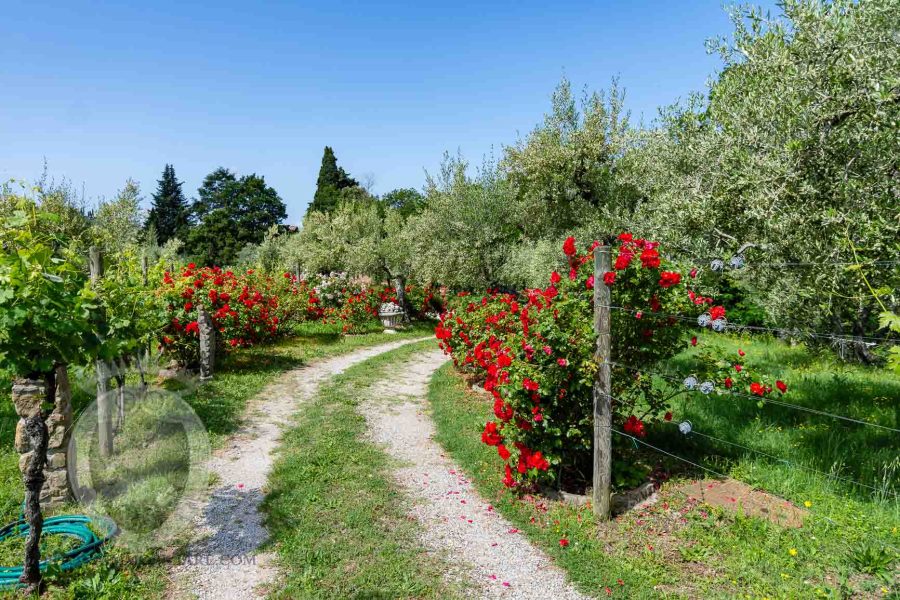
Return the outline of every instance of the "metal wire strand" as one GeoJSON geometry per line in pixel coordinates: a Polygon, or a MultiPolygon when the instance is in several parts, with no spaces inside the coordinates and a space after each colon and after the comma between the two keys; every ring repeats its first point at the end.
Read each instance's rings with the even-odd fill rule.
{"type": "MultiPolygon", "coordinates": [[[[873,427],[897,433],[900,433],[900,429],[895,428],[871,422],[815,409],[800,405],[789,403],[774,399],[757,396],[733,390],[721,390],[716,388],[717,394],[724,394],[746,398],[759,402],[760,401],[784,407],[854,423],[873,427]]],[[[682,384],[681,380],[659,371],[635,367],[627,364],[615,362],[610,363],[633,371],[645,372],[656,375],[671,382],[682,384]]]]}

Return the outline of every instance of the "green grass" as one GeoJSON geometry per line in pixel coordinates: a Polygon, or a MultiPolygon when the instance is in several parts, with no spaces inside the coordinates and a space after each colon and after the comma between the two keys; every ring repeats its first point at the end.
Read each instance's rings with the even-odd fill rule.
{"type": "Polygon", "coordinates": [[[365,421],[357,409],[367,395],[369,386],[388,373],[391,366],[422,349],[420,344],[405,347],[354,366],[325,386],[313,401],[304,406],[296,426],[285,435],[282,452],[269,481],[270,490],[264,505],[273,543],[278,553],[285,577],[284,584],[271,595],[277,598],[435,598],[456,594],[441,579],[442,566],[439,560],[426,554],[417,541],[415,523],[408,518],[406,501],[393,483],[389,474],[390,460],[384,451],[365,439],[365,421]]]}
{"type": "MultiPolygon", "coordinates": [[[[346,353],[363,347],[426,335],[432,331],[429,325],[418,325],[392,336],[379,333],[348,337],[312,332],[271,345],[252,348],[226,355],[213,379],[184,397],[209,430],[211,444],[218,446],[239,427],[247,401],[259,392],[280,373],[315,360],[346,353]]],[[[167,559],[152,551],[139,556],[112,546],[103,559],[66,574],[52,574],[48,579],[51,585],[48,596],[52,598],[115,598],[128,597],[153,598],[162,597],[165,591],[167,559]]],[[[0,402],[0,517],[3,524],[18,518],[24,495],[18,465],[18,456],[13,447],[16,418],[11,401],[0,402]]],[[[178,464],[180,456],[167,456],[168,449],[161,447],[158,461],[139,460],[145,483],[132,488],[113,509],[123,514],[146,519],[151,528],[156,516],[140,509],[143,496],[155,498],[155,505],[165,498],[165,491],[172,487],[168,475],[153,466],[168,461],[178,464]]],[[[93,399],[73,381],[73,404],[77,415],[93,399]]],[[[9,559],[19,555],[19,540],[10,540],[0,545],[0,556],[9,559]]],[[[9,396],[9,380],[0,376],[0,393],[9,396]]],[[[186,538],[175,542],[170,552],[183,550],[186,538]]],[[[60,544],[59,540],[47,538],[48,549],[60,544]]],[[[58,512],[67,513],[79,512],[74,506],[58,512]]]]}
{"type": "MultiPolygon", "coordinates": [[[[650,429],[646,441],[800,504],[811,502],[810,513],[801,529],[791,529],[690,501],[675,489],[679,483],[704,475],[683,463],[649,451],[643,458],[669,469],[674,477],[663,486],[658,504],[640,514],[631,513],[596,527],[589,509],[566,506],[528,497],[521,499],[503,489],[497,453],[479,442],[484,422],[492,417],[490,401],[470,392],[449,365],[439,370],[432,382],[429,395],[437,427],[437,439],[472,477],[481,493],[566,569],[574,583],[584,591],[624,598],[695,597],[805,598],[824,597],[884,597],[884,589],[896,591],[899,563],[890,546],[900,546],[900,504],[886,492],[897,489],[898,436],[862,426],[844,426],[827,419],[770,406],[759,409],[753,401],[736,398],[690,397],[676,407],[676,420],[688,416],[697,430],[753,447],[806,466],[862,480],[879,488],[879,492],[837,483],[831,479],[727,445],[706,444],[681,436],[671,424],[650,429]],[[558,543],[565,536],[572,544],[563,550],[558,543]]],[[[896,378],[877,370],[838,366],[826,356],[811,355],[805,348],[790,348],[778,342],[724,340],[735,352],[740,344],[754,365],[789,382],[791,402],[878,422],[894,428],[900,388],[896,378]]],[[[668,368],[686,367],[692,358],[687,353],[668,368]]]]}

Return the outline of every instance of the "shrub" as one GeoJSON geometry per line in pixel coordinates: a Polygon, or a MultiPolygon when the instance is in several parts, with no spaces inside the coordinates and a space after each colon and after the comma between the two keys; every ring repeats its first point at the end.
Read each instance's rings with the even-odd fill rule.
{"type": "MultiPolygon", "coordinates": [[[[655,385],[645,369],[680,352],[688,341],[687,329],[697,326],[697,317],[706,311],[710,326],[715,319],[719,329],[726,310],[692,289],[697,271],[684,276],[660,256],[658,244],[623,234],[619,236],[612,269],[603,275],[603,281],[594,281],[593,251],[598,245],[597,241],[583,254],[579,254],[572,237],[563,245],[568,272],[552,272],[547,288],[526,290],[520,294],[489,293],[479,298],[461,292],[442,316],[435,333],[443,350],[452,356],[455,365],[483,380],[484,389],[493,394],[495,420],[486,424],[481,440],[495,447],[506,465],[504,481],[509,487],[560,477],[585,481],[591,471],[593,384],[597,366],[594,356],[593,285],[608,285],[611,289],[612,382],[613,426],[635,437],[644,437],[648,421],[671,418],[669,406],[673,391],[655,385]]],[[[763,393],[771,393],[771,388],[763,385],[763,393]]]]}
{"type": "Polygon", "coordinates": [[[217,267],[198,268],[192,262],[178,274],[166,272],[161,286],[157,292],[166,304],[169,320],[161,344],[165,353],[174,356],[181,365],[192,366],[198,362],[199,352],[197,306],[201,304],[207,309],[218,332],[217,343],[225,349],[249,346],[274,339],[287,331],[290,323],[318,317],[320,313],[316,296],[306,283],[286,273],[281,277],[267,277],[250,270],[239,275],[217,267]]]}

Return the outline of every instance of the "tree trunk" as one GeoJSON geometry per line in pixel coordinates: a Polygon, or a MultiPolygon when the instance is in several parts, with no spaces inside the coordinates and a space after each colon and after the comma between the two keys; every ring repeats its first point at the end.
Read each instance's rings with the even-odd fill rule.
{"type": "Polygon", "coordinates": [[[864,339],[866,331],[865,325],[871,312],[867,307],[859,309],[857,317],[853,324],[852,330],[852,334],[854,338],[854,348],[857,358],[863,363],[867,365],[873,365],[879,361],[878,357],[873,354],[864,339]]]}
{"type": "MultiPolygon", "coordinates": [[[[40,542],[43,525],[43,517],[40,504],[40,497],[45,480],[44,467],[46,463],[49,434],[43,415],[40,411],[25,418],[25,433],[33,450],[23,477],[25,489],[25,519],[29,526],[29,531],[26,541],[22,575],[19,581],[25,585],[25,593],[29,595],[41,592],[42,582],[40,567],[40,542]]],[[[55,373],[44,374],[46,398],[44,402],[51,403],[55,402],[55,373]]]]}
{"type": "Polygon", "coordinates": [[[396,278],[396,285],[395,289],[399,305],[403,311],[403,322],[409,322],[410,318],[410,309],[407,302],[405,289],[406,285],[406,279],[403,275],[396,278]]]}

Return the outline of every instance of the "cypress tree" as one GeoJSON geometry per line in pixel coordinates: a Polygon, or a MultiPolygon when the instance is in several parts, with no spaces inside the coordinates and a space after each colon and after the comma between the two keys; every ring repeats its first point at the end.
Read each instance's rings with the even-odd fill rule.
{"type": "Polygon", "coordinates": [[[158,243],[162,245],[170,239],[177,237],[182,240],[186,238],[190,224],[190,214],[187,201],[182,191],[182,183],[177,180],[173,166],[166,164],[161,178],[158,182],[158,187],[152,198],[152,206],[145,227],[145,232],[152,225],[156,232],[158,243]]]}
{"type": "Polygon", "coordinates": [[[345,188],[358,186],[358,182],[354,179],[342,168],[338,166],[334,152],[331,147],[325,146],[322,161],[317,181],[317,189],[313,201],[309,207],[309,211],[329,212],[334,209],[340,198],[340,190],[345,188]]]}

